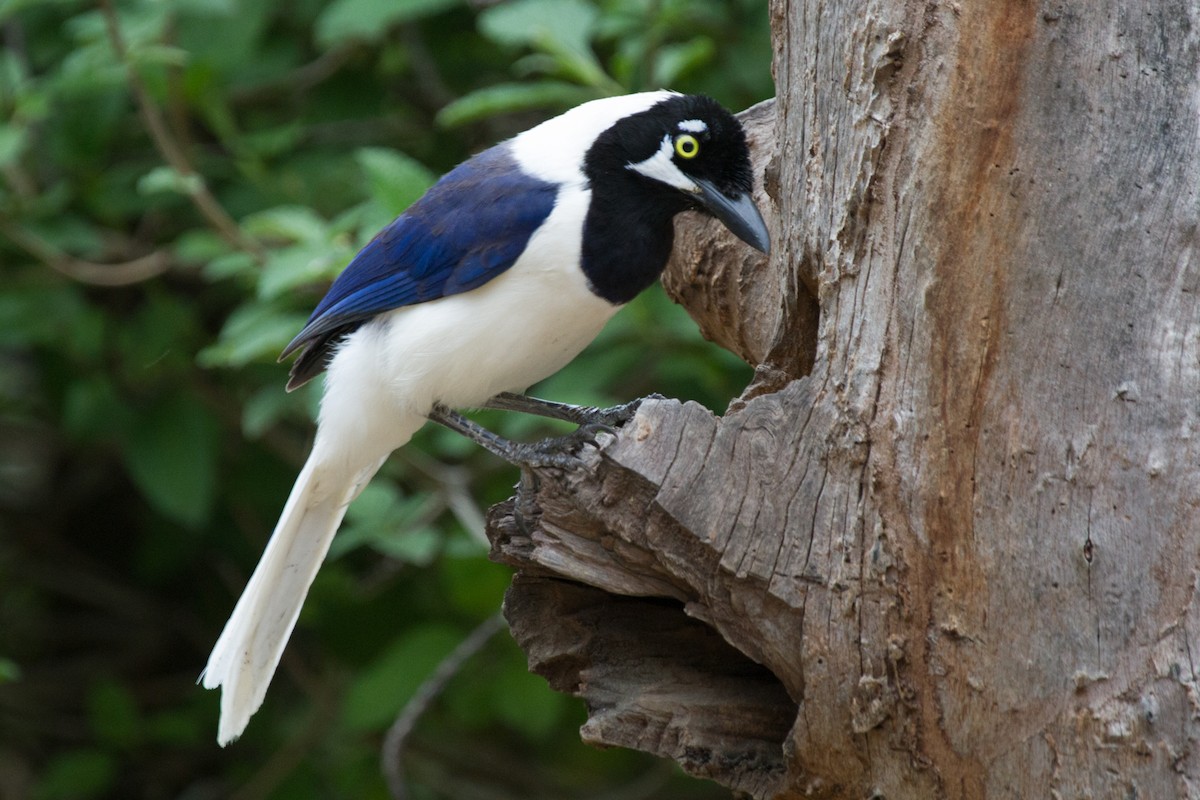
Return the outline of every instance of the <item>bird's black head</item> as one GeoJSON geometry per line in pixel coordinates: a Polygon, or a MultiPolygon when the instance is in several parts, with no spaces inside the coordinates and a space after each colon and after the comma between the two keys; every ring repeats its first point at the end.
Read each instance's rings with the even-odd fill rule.
{"type": "Polygon", "coordinates": [[[669,219],[681,210],[694,209],[716,216],[739,238],[765,253],[770,247],[765,225],[750,196],[753,181],[748,148],[743,128],[734,116],[711,98],[695,95],[671,95],[645,110],[622,118],[604,131],[586,153],[584,169],[593,189],[639,207],[640,212],[669,219]]]}

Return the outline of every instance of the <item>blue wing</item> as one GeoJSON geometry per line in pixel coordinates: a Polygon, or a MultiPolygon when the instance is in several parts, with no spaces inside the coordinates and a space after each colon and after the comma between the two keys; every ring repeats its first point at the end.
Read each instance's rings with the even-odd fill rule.
{"type": "Polygon", "coordinates": [[[381,313],[401,307],[465,292],[483,285],[511,267],[553,208],[558,187],[523,173],[504,144],[482,152],[451,171],[412,206],[366,245],[334,282],[302,330],[283,351],[282,358],[303,347],[304,351],[291,370],[290,390],[323,371],[327,352],[339,338],[381,313]]]}

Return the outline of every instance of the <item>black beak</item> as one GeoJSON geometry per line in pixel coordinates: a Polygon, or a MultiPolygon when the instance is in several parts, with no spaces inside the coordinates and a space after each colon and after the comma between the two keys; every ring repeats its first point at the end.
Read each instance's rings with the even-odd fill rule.
{"type": "Polygon", "coordinates": [[[718,189],[715,184],[705,180],[692,178],[700,190],[697,198],[701,206],[707,210],[725,225],[734,235],[761,252],[769,255],[770,247],[769,234],[761,214],[748,193],[731,196],[718,189]]]}

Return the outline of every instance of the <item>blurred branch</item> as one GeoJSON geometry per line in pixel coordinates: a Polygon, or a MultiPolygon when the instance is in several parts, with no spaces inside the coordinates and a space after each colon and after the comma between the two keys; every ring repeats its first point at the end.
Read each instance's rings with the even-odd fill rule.
{"type": "MultiPolygon", "coordinates": [[[[0,25],[0,42],[16,66],[21,78],[15,78],[12,86],[6,84],[6,76],[0,76],[0,97],[11,98],[16,96],[18,92],[17,82],[27,77],[30,71],[25,30],[19,18],[13,16],[0,25]]],[[[36,183],[21,167],[19,161],[14,159],[3,166],[2,171],[5,179],[18,197],[25,199],[34,196],[37,191],[36,183]]],[[[0,107],[0,115],[8,115],[11,119],[16,120],[16,102],[0,107]]]]}
{"type": "MultiPolygon", "coordinates": [[[[189,114],[183,84],[183,71],[177,63],[166,66],[166,92],[165,107],[170,129],[174,136],[181,154],[190,162],[194,151],[194,144],[191,136],[189,114]]],[[[176,45],[176,36],[175,15],[169,15],[164,31],[164,40],[171,46],[176,45]]]]}
{"type": "Polygon", "coordinates": [[[13,162],[5,165],[2,170],[5,180],[19,198],[28,199],[36,195],[37,187],[32,178],[18,163],[13,162]]]}
{"type": "Polygon", "coordinates": [[[218,233],[234,246],[252,253],[261,261],[265,256],[262,244],[246,235],[210,192],[204,179],[193,167],[180,146],[170,133],[160,110],[153,102],[139,72],[130,59],[111,0],[100,0],[99,4],[104,17],[109,38],[118,60],[125,68],[143,121],[156,148],[165,161],[182,177],[196,179],[188,182],[192,187],[187,194],[201,214],[218,233]]]}
{"type": "Polygon", "coordinates": [[[484,646],[505,624],[503,617],[498,611],[479,625],[446,657],[423,683],[398,715],[385,736],[381,756],[381,765],[391,796],[396,800],[405,800],[407,793],[404,780],[403,759],[408,740],[418,720],[428,709],[466,662],[484,646]]]}
{"type": "Polygon", "coordinates": [[[456,99],[456,94],[450,90],[442,76],[435,59],[426,45],[417,25],[410,23],[400,27],[399,34],[416,78],[415,84],[417,89],[434,109],[440,109],[456,99]]]}
{"type": "Polygon", "coordinates": [[[0,217],[0,232],[49,267],[74,280],[91,285],[104,286],[122,286],[144,281],[162,274],[170,267],[171,257],[166,251],[158,250],[141,257],[120,263],[104,264],[81,260],[66,253],[32,233],[0,217]]]}
{"type": "Polygon", "coordinates": [[[445,505],[469,534],[484,547],[490,545],[485,534],[486,516],[471,491],[473,479],[476,473],[459,465],[452,465],[429,456],[416,448],[406,448],[398,454],[405,463],[432,480],[438,493],[442,495],[445,505]]]}
{"type": "Polygon", "coordinates": [[[3,42],[6,49],[20,64],[24,68],[28,67],[27,43],[23,27],[18,17],[9,17],[0,28],[2,32],[3,42]]]}
{"type": "Polygon", "coordinates": [[[345,45],[327,51],[315,59],[276,79],[266,81],[257,85],[234,89],[229,97],[234,104],[256,104],[271,99],[280,94],[291,94],[300,95],[327,79],[347,63],[355,52],[355,47],[345,45]]]}

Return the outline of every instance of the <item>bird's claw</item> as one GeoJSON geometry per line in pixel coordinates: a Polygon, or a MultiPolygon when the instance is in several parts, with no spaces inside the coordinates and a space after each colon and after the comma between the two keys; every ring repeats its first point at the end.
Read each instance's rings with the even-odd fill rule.
{"type": "Polygon", "coordinates": [[[617,430],[614,426],[601,422],[588,422],[578,428],[571,436],[578,437],[582,443],[594,446],[598,446],[597,436],[601,433],[604,433],[614,437],[617,435],[617,430]]]}
{"type": "Polygon", "coordinates": [[[613,429],[622,426],[635,416],[642,403],[647,400],[657,400],[666,399],[660,394],[654,393],[645,397],[636,399],[625,403],[605,408],[588,408],[589,424],[603,426],[609,433],[616,433],[613,429]]]}

